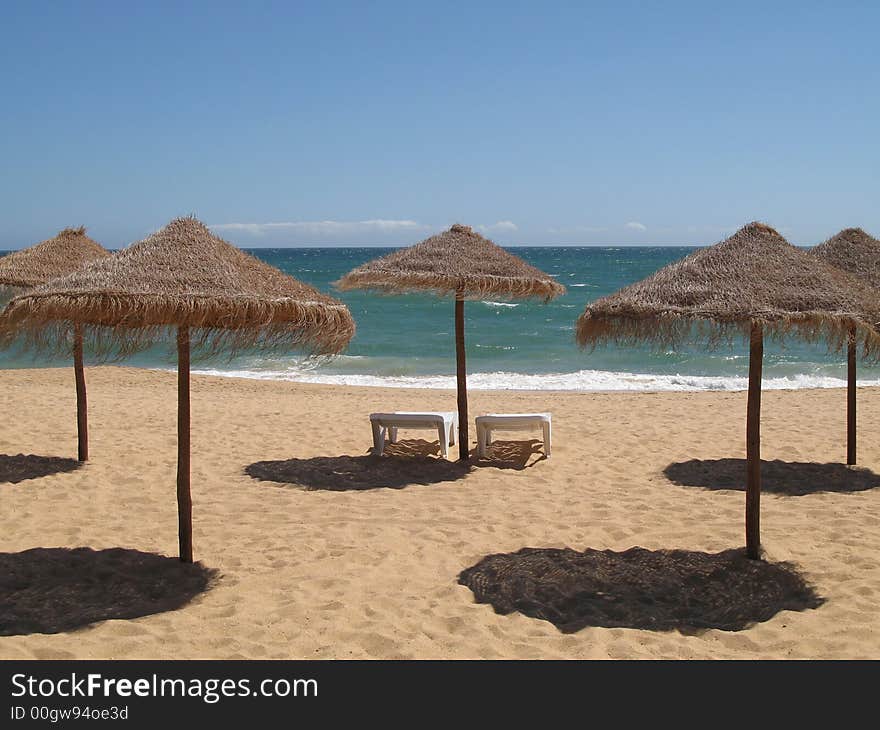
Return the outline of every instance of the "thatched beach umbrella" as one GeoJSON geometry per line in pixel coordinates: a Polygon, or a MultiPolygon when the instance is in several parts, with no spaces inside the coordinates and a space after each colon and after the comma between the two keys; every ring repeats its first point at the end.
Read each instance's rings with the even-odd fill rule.
{"type": "Polygon", "coordinates": [[[469,448],[466,370],[464,336],[464,299],[503,298],[539,298],[547,301],[565,292],[565,288],[548,275],[480,235],[467,225],[455,224],[448,230],[409,247],[368,262],[350,272],[335,284],[341,290],[360,288],[374,289],[384,293],[399,294],[422,290],[455,297],[455,332],[459,426],[459,459],[467,461],[469,448]]]}
{"type": "MultiPolygon", "coordinates": [[[[880,242],[859,228],[848,228],[810,250],[810,254],[823,259],[828,263],[857,277],[870,286],[878,290],[875,296],[880,303],[880,242]]],[[[856,347],[855,338],[851,336],[848,343],[847,392],[847,464],[852,465],[856,463],[856,347]]]]}
{"type": "Polygon", "coordinates": [[[582,347],[607,342],[626,344],[648,341],[663,347],[674,346],[694,332],[708,336],[711,345],[723,337],[741,334],[749,337],[750,348],[747,428],[746,544],[749,557],[757,559],[760,555],[760,411],[763,337],[766,332],[779,337],[792,333],[811,341],[826,338],[830,347],[839,349],[852,336],[864,343],[866,350],[877,350],[880,336],[872,325],[879,317],[873,291],[859,280],[789,244],[777,231],[761,223],[750,223],[722,243],[700,250],[663,268],[651,276],[589,304],[577,322],[577,340],[582,347]]]}
{"type": "MultiPolygon", "coordinates": [[[[71,273],[96,260],[109,257],[111,253],[85,234],[85,227],[63,229],[54,237],[28,248],[17,251],[0,258],[0,293],[13,295],[71,273]]],[[[74,324],[73,353],[77,403],[78,455],[79,462],[88,460],[87,398],[83,362],[83,342],[81,325],[74,324]]],[[[0,301],[5,300],[7,296],[0,296],[0,301]]]]}
{"type": "Polygon", "coordinates": [[[55,327],[71,321],[87,327],[98,347],[126,351],[137,349],[164,338],[172,327],[177,333],[178,379],[178,455],[177,488],[181,561],[192,562],[190,474],[190,343],[217,351],[233,351],[254,347],[301,347],[316,353],[335,353],[343,350],[356,328],[348,309],[340,302],[300,282],[213,235],[203,224],[193,218],[178,218],[159,231],[110,258],[11,300],[3,314],[19,328],[28,331],[39,345],[55,327]]]}

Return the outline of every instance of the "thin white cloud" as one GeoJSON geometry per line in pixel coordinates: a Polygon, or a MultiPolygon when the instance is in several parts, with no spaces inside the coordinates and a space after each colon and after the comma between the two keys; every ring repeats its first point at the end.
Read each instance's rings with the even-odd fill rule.
{"type": "Polygon", "coordinates": [[[632,221],[625,224],[625,228],[636,231],[640,232],[644,232],[647,230],[647,226],[639,222],[632,221]]]}
{"type": "Polygon", "coordinates": [[[490,225],[481,225],[477,226],[479,230],[486,232],[510,232],[517,231],[518,229],[517,225],[511,221],[507,220],[502,220],[490,225]]]}
{"type": "Polygon", "coordinates": [[[216,231],[233,231],[258,236],[273,232],[286,232],[320,236],[348,235],[366,233],[392,233],[400,231],[410,231],[427,230],[429,226],[410,220],[371,219],[362,221],[310,221],[243,223],[238,222],[215,224],[208,227],[216,231]]]}

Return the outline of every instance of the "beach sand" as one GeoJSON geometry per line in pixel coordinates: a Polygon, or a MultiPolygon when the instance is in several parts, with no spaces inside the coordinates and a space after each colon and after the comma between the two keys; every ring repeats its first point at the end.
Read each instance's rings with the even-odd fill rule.
{"type": "MultiPolygon", "coordinates": [[[[765,492],[762,498],[762,538],[768,560],[793,562],[825,601],[819,608],[784,612],[739,631],[692,631],[586,627],[571,634],[522,613],[499,615],[458,582],[458,574],[487,555],[534,548],[689,550],[714,553],[743,545],[743,491],[676,485],[663,472],[670,464],[744,457],[745,393],[619,393],[471,392],[470,413],[552,411],[554,455],[548,461],[521,445],[503,444],[500,465],[481,464],[465,475],[453,464],[406,462],[400,454],[429,452],[426,432],[400,432],[403,440],[379,466],[367,455],[371,442],[368,413],[379,410],[455,409],[454,392],[330,386],[193,376],[192,480],[195,559],[217,572],[211,587],[177,610],[54,633],[0,636],[2,658],[880,658],[880,487],[847,492],[847,473],[838,467],[804,467],[785,493],[765,492]]],[[[101,366],[87,370],[92,461],[80,469],[0,485],[0,553],[60,547],[120,548],[177,556],[175,373],[101,366]]],[[[70,368],[0,372],[0,454],[76,457],[74,373],[70,368]]],[[[845,457],[845,391],[834,389],[764,392],[762,456],[787,462],[839,463],[845,457]]],[[[880,390],[859,390],[860,465],[880,474],[880,390]]],[[[673,466],[676,480],[726,484],[715,466],[673,466]]],[[[873,487],[872,474],[854,473],[857,484],[873,487]]]]}

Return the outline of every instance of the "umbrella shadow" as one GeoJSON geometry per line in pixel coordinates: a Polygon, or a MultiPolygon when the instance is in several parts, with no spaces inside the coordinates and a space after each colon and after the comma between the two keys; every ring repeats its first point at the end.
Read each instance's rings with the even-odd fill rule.
{"type": "Polygon", "coordinates": [[[70,472],[80,468],[83,464],[75,459],[53,456],[46,456],[30,454],[20,454],[14,455],[0,454],[0,483],[17,483],[23,481],[47,476],[58,473],[70,472]]]}
{"type": "MultiPolygon", "coordinates": [[[[866,468],[852,467],[837,463],[787,462],[776,460],[761,462],[761,491],[788,496],[801,496],[822,492],[857,492],[877,488],[880,484],[880,476],[866,468]]],[[[712,490],[745,490],[746,474],[746,459],[725,458],[710,460],[692,460],[670,464],[662,472],[675,485],[701,487],[712,490]]]]}
{"type": "Polygon", "coordinates": [[[434,457],[433,453],[439,453],[439,445],[414,439],[386,445],[383,457],[373,454],[356,456],[344,455],[254,462],[244,468],[245,474],[257,480],[295,485],[307,490],[358,491],[382,488],[400,489],[413,485],[426,485],[457,480],[466,476],[472,468],[466,463],[434,457]]]}
{"type": "Polygon", "coordinates": [[[502,469],[522,470],[532,467],[539,462],[548,459],[542,448],[542,441],[535,439],[521,441],[495,441],[488,447],[485,458],[479,458],[476,448],[471,452],[472,462],[476,465],[482,467],[492,467],[502,469]]]}
{"type": "Polygon", "coordinates": [[[457,582],[473,590],[476,602],[491,604],[497,614],[507,615],[515,611],[550,622],[563,633],[574,633],[586,627],[629,628],[663,631],[676,630],[687,635],[709,629],[737,631],[769,619],[782,610],[799,611],[818,608],[825,602],[791,564],[749,560],[741,549],[710,553],[676,550],[648,550],[636,546],[623,552],[588,550],[524,548],[514,553],[489,555],[460,574],[457,582]]]}
{"type": "Polygon", "coordinates": [[[199,563],[182,563],[179,559],[129,549],[115,548],[98,551],[84,548],[37,548],[15,553],[0,553],[0,635],[50,634],[71,631],[108,619],[130,619],[179,609],[210,588],[217,574],[199,563]]]}

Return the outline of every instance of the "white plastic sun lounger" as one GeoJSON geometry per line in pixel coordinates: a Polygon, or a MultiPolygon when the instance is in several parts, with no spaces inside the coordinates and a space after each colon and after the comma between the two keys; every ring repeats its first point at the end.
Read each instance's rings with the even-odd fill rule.
{"type": "Polygon", "coordinates": [[[517,431],[542,429],[544,450],[547,458],[551,457],[551,413],[532,413],[530,414],[489,414],[476,417],[477,444],[479,457],[484,458],[492,440],[493,431],[517,431]]]}
{"type": "Polygon", "coordinates": [[[436,431],[439,437],[441,451],[444,458],[448,458],[448,447],[454,444],[458,421],[456,412],[394,412],[390,413],[371,413],[370,417],[375,453],[381,456],[384,452],[385,436],[387,431],[390,443],[397,443],[398,428],[436,431]]]}

